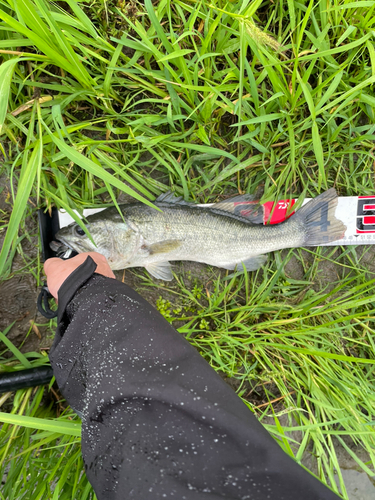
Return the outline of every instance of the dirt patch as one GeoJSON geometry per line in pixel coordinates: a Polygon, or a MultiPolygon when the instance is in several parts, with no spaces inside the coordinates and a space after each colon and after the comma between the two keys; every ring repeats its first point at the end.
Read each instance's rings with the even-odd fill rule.
{"type": "MultiPolygon", "coordinates": [[[[20,243],[22,253],[17,252],[13,261],[10,273],[5,279],[0,280],[0,330],[4,331],[9,325],[14,324],[6,336],[23,352],[39,351],[41,347],[48,347],[51,343],[51,338],[47,338],[47,333],[51,334],[45,318],[38,313],[36,304],[39,291],[35,277],[30,271],[30,266],[35,272],[37,268],[37,259],[39,250],[37,220],[35,210],[26,220],[24,231],[28,235],[20,243]],[[37,330],[41,337],[39,339],[32,326],[33,322],[38,324],[37,330]]],[[[8,223],[11,211],[11,206],[8,201],[9,193],[9,185],[4,178],[0,178],[0,184],[5,187],[0,194],[0,210],[4,211],[3,220],[8,223]]],[[[6,231],[0,231],[0,246],[2,246],[6,231]]]]}

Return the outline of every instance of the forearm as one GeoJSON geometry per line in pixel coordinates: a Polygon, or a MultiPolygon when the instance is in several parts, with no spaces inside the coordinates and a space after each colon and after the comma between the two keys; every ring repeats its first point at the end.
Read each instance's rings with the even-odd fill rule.
{"type": "MultiPolygon", "coordinates": [[[[57,381],[65,398],[82,416],[82,450],[88,477],[94,487],[98,500],[109,499],[204,498],[262,499],[281,498],[280,491],[284,491],[287,499],[331,499],[338,498],[287,457],[237,396],[173,327],[139,295],[124,284],[112,279],[94,275],[79,290],[59,316],[59,329],[50,355],[57,381]],[[309,497],[306,488],[312,492],[309,497]]],[[[84,282],[91,272],[87,265],[75,278],[75,283],[84,282]]],[[[64,293],[72,295],[72,287],[63,288],[59,305],[64,306],[64,293]]]]}

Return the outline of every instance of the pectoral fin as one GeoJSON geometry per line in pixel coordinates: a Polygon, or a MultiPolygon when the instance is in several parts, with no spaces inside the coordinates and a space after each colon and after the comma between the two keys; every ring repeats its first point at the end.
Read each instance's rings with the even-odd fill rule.
{"type": "Polygon", "coordinates": [[[158,279],[161,279],[167,281],[171,281],[173,278],[170,262],[156,262],[154,263],[148,264],[145,268],[151,275],[158,279]]]}
{"type": "Polygon", "coordinates": [[[179,240],[166,240],[164,241],[156,242],[148,247],[150,255],[153,255],[161,253],[167,253],[177,249],[181,246],[181,241],[179,240]]]}

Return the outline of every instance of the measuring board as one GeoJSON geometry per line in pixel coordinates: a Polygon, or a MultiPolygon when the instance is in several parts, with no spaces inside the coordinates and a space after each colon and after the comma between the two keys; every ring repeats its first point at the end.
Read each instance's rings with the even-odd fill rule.
{"type": "MultiPolygon", "coordinates": [[[[375,244],[375,195],[373,196],[365,196],[339,197],[335,215],[339,219],[346,225],[347,229],[343,238],[339,240],[328,243],[321,244],[320,246],[353,245],[360,245],[375,244]]],[[[296,199],[280,200],[276,202],[267,202],[259,207],[263,214],[263,224],[276,224],[282,222],[287,218],[287,212],[289,217],[295,212],[290,210],[296,202],[296,199]]],[[[240,215],[249,210],[249,205],[255,206],[256,202],[245,202],[233,202],[233,213],[240,215]]],[[[59,211],[59,216],[60,228],[64,227],[75,221],[65,211],[59,211]]],[[[105,209],[87,209],[83,213],[84,217],[99,212],[105,209]]],[[[310,199],[306,198],[302,206],[306,204],[310,199]]],[[[198,205],[204,207],[208,207],[212,204],[198,205]]],[[[74,212],[79,216],[78,212],[74,212]]]]}

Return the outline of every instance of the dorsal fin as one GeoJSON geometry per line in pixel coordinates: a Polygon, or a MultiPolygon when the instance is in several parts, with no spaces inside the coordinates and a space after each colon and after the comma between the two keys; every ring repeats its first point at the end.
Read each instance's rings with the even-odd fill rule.
{"type": "Polygon", "coordinates": [[[249,222],[256,224],[263,224],[263,207],[259,203],[259,199],[257,195],[244,194],[246,195],[239,195],[222,201],[212,205],[211,210],[216,211],[227,212],[229,214],[244,218],[249,222]]]}
{"type": "Polygon", "coordinates": [[[184,205],[197,206],[196,204],[188,202],[185,201],[182,196],[176,196],[172,191],[168,191],[166,192],[161,194],[155,201],[155,202],[162,203],[167,203],[184,205]]]}
{"type": "MultiPolygon", "coordinates": [[[[203,206],[206,208],[208,208],[214,212],[222,215],[225,214],[229,216],[242,219],[245,222],[253,224],[263,224],[263,208],[259,203],[259,194],[257,193],[252,195],[248,194],[235,196],[211,205],[203,206]]],[[[195,208],[202,207],[202,205],[184,201],[182,196],[177,197],[173,192],[167,191],[166,193],[162,193],[154,202],[160,204],[165,203],[189,206],[195,208]]]]}

